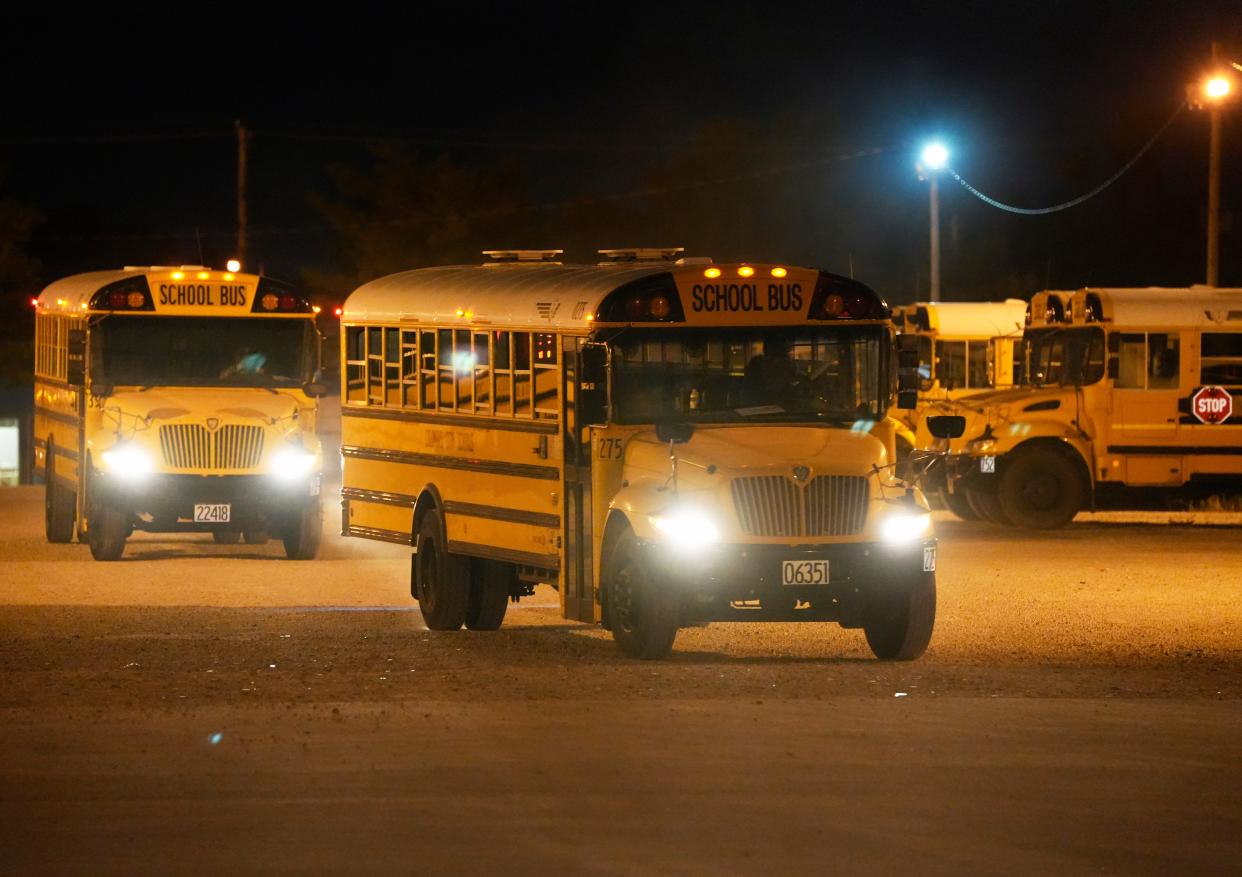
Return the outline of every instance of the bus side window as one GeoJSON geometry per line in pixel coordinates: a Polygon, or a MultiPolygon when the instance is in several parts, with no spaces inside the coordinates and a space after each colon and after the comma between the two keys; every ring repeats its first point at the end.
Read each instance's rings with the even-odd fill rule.
{"type": "Polygon", "coordinates": [[[368,389],[366,401],[370,405],[383,405],[383,342],[382,329],[378,327],[368,327],[367,334],[368,389]]]}
{"type": "Polygon", "coordinates": [[[473,337],[474,386],[475,394],[475,411],[490,414],[492,409],[492,380],[490,348],[490,332],[475,332],[473,337]]]}
{"type": "Polygon", "coordinates": [[[555,419],[558,415],[558,376],[557,336],[550,333],[538,333],[533,336],[533,343],[535,359],[534,366],[534,398],[535,416],[547,419],[555,419]]]}
{"type": "Polygon", "coordinates": [[[366,362],[364,329],[360,327],[347,327],[346,332],[346,376],[346,401],[362,404],[366,403],[366,362]]]}
{"type": "Polygon", "coordinates": [[[514,360],[513,377],[514,413],[516,417],[533,418],[533,403],[532,398],[530,333],[522,332],[512,333],[514,360]]]}
{"type": "Polygon", "coordinates": [[[1218,385],[1237,386],[1242,385],[1242,333],[1203,333],[1202,338],[1200,383],[1206,385],[1218,385]]]}
{"type": "Polygon", "coordinates": [[[434,410],[437,406],[436,394],[437,380],[437,334],[433,331],[421,331],[420,336],[419,354],[420,366],[420,408],[434,410]]]}
{"type": "Polygon", "coordinates": [[[937,341],[935,345],[936,355],[936,366],[935,370],[942,389],[958,389],[966,386],[966,342],[955,342],[937,341]]]}
{"type": "Polygon", "coordinates": [[[417,330],[401,330],[401,361],[400,368],[401,390],[401,406],[409,408],[417,408],[419,379],[418,368],[419,363],[417,346],[418,334],[417,330]]]}
{"type": "Polygon", "coordinates": [[[1118,351],[1118,365],[1115,386],[1121,389],[1145,389],[1145,363],[1146,359],[1145,338],[1144,334],[1121,334],[1118,351]]]}
{"type": "Polygon", "coordinates": [[[454,367],[453,331],[448,329],[442,329],[437,332],[438,342],[437,376],[438,392],[438,404],[441,409],[450,410],[456,410],[456,392],[454,376],[454,367]]]}
{"type": "Polygon", "coordinates": [[[1179,338],[1176,334],[1152,333],[1148,335],[1148,388],[1153,389],[1178,389],[1180,375],[1179,338]]]}
{"type": "Polygon", "coordinates": [[[984,341],[972,340],[967,343],[968,387],[973,388],[990,388],[993,384],[991,377],[993,369],[992,364],[992,346],[990,341],[984,341]]]}
{"type": "Polygon", "coordinates": [[[384,405],[395,407],[401,405],[401,388],[400,333],[397,328],[385,328],[384,334],[385,383],[384,405]]]}
{"type": "Polygon", "coordinates": [[[492,368],[494,376],[494,399],[495,411],[497,415],[513,416],[514,410],[513,400],[512,343],[511,332],[498,331],[493,334],[492,345],[492,368]]]}
{"type": "Polygon", "coordinates": [[[472,332],[466,328],[454,331],[455,343],[453,361],[454,367],[453,371],[457,390],[456,400],[457,410],[465,412],[473,412],[475,361],[472,346],[472,332]]]}

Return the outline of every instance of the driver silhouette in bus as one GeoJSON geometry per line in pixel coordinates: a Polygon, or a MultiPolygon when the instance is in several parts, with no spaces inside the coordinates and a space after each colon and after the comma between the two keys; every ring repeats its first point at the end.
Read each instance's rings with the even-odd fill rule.
{"type": "Polygon", "coordinates": [[[763,354],[754,357],[746,364],[743,377],[743,404],[752,406],[770,404],[778,404],[795,400],[800,388],[805,389],[805,376],[801,374],[791,356],[791,345],[787,340],[776,338],[766,338],[763,343],[763,354]]]}

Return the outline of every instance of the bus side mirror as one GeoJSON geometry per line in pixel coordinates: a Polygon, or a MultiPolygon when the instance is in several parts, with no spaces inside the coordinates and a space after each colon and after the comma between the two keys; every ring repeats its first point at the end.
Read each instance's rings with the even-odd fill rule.
{"type": "Polygon", "coordinates": [[[655,423],[657,438],[663,444],[671,443],[679,444],[689,442],[695,430],[693,424],[686,421],[674,420],[663,420],[655,423]]]}
{"type": "Polygon", "coordinates": [[[70,384],[83,385],[85,380],[86,331],[82,329],[70,329],[67,338],[67,380],[70,384]]]}
{"type": "Polygon", "coordinates": [[[605,425],[608,421],[608,348],[605,344],[589,343],[582,347],[579,381],[579,422],[583,425],[605,425]]]}
{"type": "Polygon", "coordinates": [[[939,416],[929,416],[926,420],[929,432],[936,438],[947,439],[957,439],[964,433],[966,422],[965,417],[958,415],[941,415],[939,416]]]}
{"type": "Polygon", "coordinates": [[[918,389],[899,389],[897,396],[897,408],[904,410],[912,410],[917,408],[918,400],[918,389]]]}
{"type": "Polygon", "coordinates": [[[330,389],[327,384],[317,380],[313,380],[304,384],[302,389],[305,394],[310,397],[324,397],[330,394],[330,389]]]}

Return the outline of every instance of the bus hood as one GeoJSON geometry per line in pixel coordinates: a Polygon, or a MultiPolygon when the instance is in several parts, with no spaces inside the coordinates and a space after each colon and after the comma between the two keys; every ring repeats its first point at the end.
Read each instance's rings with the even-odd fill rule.
{"type": "MultiPolygon", "coordinates": [[[[746,475],[777,474],[787,477],[795,467],[808,467],[810,476],[825,474],[848,475],[871,475],[874,466],[887,464],[887,453],[882,442],[868,432],[819,426],[758,426],[698,426],[689,442],[675,446],[679,481],[684,488],[702,481],[704,487],[714,486],[720,479],[746,475]]],[[[637,434],[628,444],[625,457],[627,472],[644,471],[662,479],[670,472],[669,449],[652,431],[637,434]]]]}
{"type": "MultiPolygon", "coordinates": [[[[1033,422],[1054,418],[1058,421],[1065,421],[1065,410],[1074,411],[1076,403],[1076,387],[1049,386],[1045,387],[1017,387],[977,394],[950,402],[939,402],[929,406],[924,415],[931,416],[946,414],[963,416],[966,420],[966,426],[961,438],[950,441],[948,449],[950,453],[970,452],[976,439],[1004,434],[1020,435],[1031,432],[1033,422]]],[[[922,419],[918,425],[917,440],[920,447],[932,447],[935,443],[922,419]]]]}
{"type": "Polygon", "coordinates": [[[186,388],[118,391],[102,400],[102,410],[106,419],[115,418],[121,431],[126,432],[138,428],[156,426],[161,421],[218,419],[225,422],[272,426],[282,421],[292,421],[297,415],[300,407],[294,395],[266,389],[247,388],[186,388]]]}

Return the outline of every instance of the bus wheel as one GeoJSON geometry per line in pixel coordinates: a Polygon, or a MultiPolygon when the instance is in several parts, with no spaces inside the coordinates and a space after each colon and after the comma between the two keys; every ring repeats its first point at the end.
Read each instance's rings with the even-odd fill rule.
{"type": "Polygon", "coordinates": [[[216,530],[212,532],[213,541],[217,544],[232,545],[238,543],[242,534],[238,531],[228,531],[216,530]]]}
{"type": "Polygon", "coordinates": [[[955,515],[965,521],[974,521],[980,517],[969,504],[968,497],[962,488],[950,494],[947,490],[939,493],[943,506],[947,508],[955,515]]]}
{"type": "Polygon", "coordinates": [[[294,560],[309,560],[316,556],[321,541],[322,525],[322,506],[317,498],[303,504],[302,509],[291,518],[282,537],[287,558],[294,560]]]}
{"type": "Polygon", "coordinates": [[[872,595],[864,613],[863,626],[866,639],[874,655],[881,660],[913,660],[923,654],[929,643],[934,626],[936,606],[935,573],[919,573],[895,587],[882,589],[872,595]]]}
{"type": "Polygon", "coordinates": [[[263,530],[245,530],[241,532],[245,543],[249,545],[263,545],[268,543],[270,537],[267,531],[263,530]]]}
{"type": "Polygon", "coordinates": [[[99,561],[114,561],[120,559],[124,551],[126,542],[130,529],[127,513],[111,504],[99,500],[95,505],[89,519],[88,539],[92,557],[99,561]]]}
{"type": "Polygon", "coordinates": [[[629,657],[647,660],[663,658],[670,652],[679,627],[680,604],[675,595],[658,580],[642,557],[636,538],[628,531],[618,538],[604,564],[604,586],[613,636],[623,654],[629,657]]]}
{"type": "Polygon", "coordinates": [[[500,628],[507,610],[513,583],[516,579],[516,568],[512,565],[496,561],[477,559],[471,562],[472,569],[465,621],[466,627],[472,630],[496,630],[500,628]]]}
{"type": "Polygon", "coordinates": [[[997,525],[1006,526],[1012,524],[995,494],[974,490],[965,492],[967,502],[978,519],[997,525]]]}
{"type": "Polygon", "coordinates": [[[1046,529],[1059,527],[1069,523],[1085,503],[1085,493],[1081,477],[1073,463],[1061,454],[1045,449],[1032,449],[1015,456],[1000,476],[999,491],[1000,508],[1013,525],[1034,529],[1046,529]]]}
{"type": "Polygon", "coordinates": [[[74,533],[76,497],[75,493],[57,484],[55,477],[55,462],[54,447],[49,436],[45,464],[45,530],[48,543],[67,543],[72,541],[74,533]]]}
{"type": "Polygon", "coordinates": [[[415,557],[415,589],[424,621],[430,630],[458,630],[466,620],[470,591],[468,579],[469,565],[466,558],[448,552],[443,540],[444,530],[438,510],[432,509],[425,514],[419,526],[417,553],[415,557]]]}

